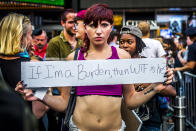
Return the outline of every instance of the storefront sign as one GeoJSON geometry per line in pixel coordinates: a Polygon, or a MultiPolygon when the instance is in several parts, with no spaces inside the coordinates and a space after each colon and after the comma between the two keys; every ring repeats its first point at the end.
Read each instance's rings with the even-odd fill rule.
{"type": "MultiPolygon", "coordinates": [[[[156,21],[151,20],[147,20],[147,21],[150,25],[150,29],[153,30],[155,30],[159,29],[159,26],[158,26],[156,21]]],[[[138,26],[138,25],[141,20],[127,20],[126,23],[126,25],[129,25],[138,26]]]]}

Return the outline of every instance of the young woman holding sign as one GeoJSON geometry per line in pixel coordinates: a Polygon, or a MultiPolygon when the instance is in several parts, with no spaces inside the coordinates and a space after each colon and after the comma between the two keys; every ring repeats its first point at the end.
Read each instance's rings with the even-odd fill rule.
{"type": "MultiPolygon", "coordinates": [[[[133,85],[112,85],[90,86],[77,86],[77,99],[75,109],[70,121],[70,131],[80,131],[78,130],[87,131],[99,131],[97,130],[106,131],[123,131],[125,127],[124,121],[122,121],[121,116],[121,108],[122,94],[125,99],[125,102],[128,108],[132,109],[137,107],[146,102],[157,93],[166,88],[160,84],[153,84],[141,92],[136,92],[133,85]]],[[[107,42],[109,35],[112,30],[113,22],[113,14],[111,9],[107,5],[103,4],[96,4],[88,8],[84,19],[86,36],[85,41],[85,47],[80,50],[78,56],[78,60],[94,60],[117,59],[130,59],[130,55],[126,51],[114,47],[110,47],[107,42]]],[[[60,88],[61,92],[61,96],[55,96],[45,95],[43,101],[52,108],[59,111],[63,111],[66,110],[69,98],[70,88],[66,87],[67,88],[60,88]]],[[[168,76],[166,84],[170,83],[173,76],[172,70],[168,70],[168,76]]],[[[28,93],[27,99],[36,100],[32,93],[28,93]]],[[[68,56],[67,60],[73,60],[74,56],[74,52],[68,56]]],[[[22,88],[22,84],[21,86],[16,88],[22,88]]]]}

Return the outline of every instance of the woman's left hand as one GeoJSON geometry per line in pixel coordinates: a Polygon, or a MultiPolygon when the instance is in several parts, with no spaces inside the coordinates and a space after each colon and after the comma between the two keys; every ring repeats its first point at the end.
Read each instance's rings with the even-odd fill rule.
{"type": "Polygon", "coordinates": [[[167,68],[167,70],[165,74],[165,78],[166,76],[167,78],[163,83],[163,85],[167,85],[172,83],[172,80],[174,76],[174,73],[172,68],[167,68]]]}
{"type": "Polygon", "coordinates": [[[167,68],[167,70],[164,76],[165,78],[166,76],[166,80],[162,83],[158,84],[156,84],[154,88],[157,93],[158,93],[167,87],[165,86],[168,85],[172,83],[172,78],[173,80],[174,74],[173,69],[169,68],[167,68]]]}

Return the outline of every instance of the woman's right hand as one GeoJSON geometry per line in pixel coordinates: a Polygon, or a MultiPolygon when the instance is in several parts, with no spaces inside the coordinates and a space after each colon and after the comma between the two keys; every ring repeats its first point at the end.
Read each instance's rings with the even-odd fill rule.
{"type": "Polygon", "coordinates": [[[33,101],[38,100],[38,98],[34,96],[34,94],[32,90],[30,89],[25,89],[26,84],[25,86],[23,83],[23,81],[19,81],[16,86],[15,91],[20,93],[23,97],[25,100],[29,101],[33,101]]]}

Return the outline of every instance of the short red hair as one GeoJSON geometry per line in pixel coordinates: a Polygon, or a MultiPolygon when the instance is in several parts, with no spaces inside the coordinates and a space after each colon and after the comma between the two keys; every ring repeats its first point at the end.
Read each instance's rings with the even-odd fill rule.
{"type": "MultiPolygon", "coordinates": [[[[93,20],[93,24],[98,25],[99,20],[100,22],[106,20],[104,21],[108,21],[111,24],[113,24],[113,11],[105,4],[95,4],[93,5],[89,8],[87,10],[85,14],[84,20],[84,24],[87,25],[91,23],[93,20]]],[[[85,35],[84,41],[85,45],[82,49],[81,47],[81,51],[83,52],[87,52],[89,48],[90,44],[90,42],[86,34],[85,35]]]]}
{"type": "Polygon", "coordinates": [[[99,22],[97,21],[101,21],[105,20],[109,22],[111,24],[113,24],[113,14],[112,10],[107,6],[109,5],[103,4],[95,4],[93,5],[89,8],[87,9],[84,20],[84,23],[87,25],[91,22],[93,21],[96,25],[99,22]]]}

